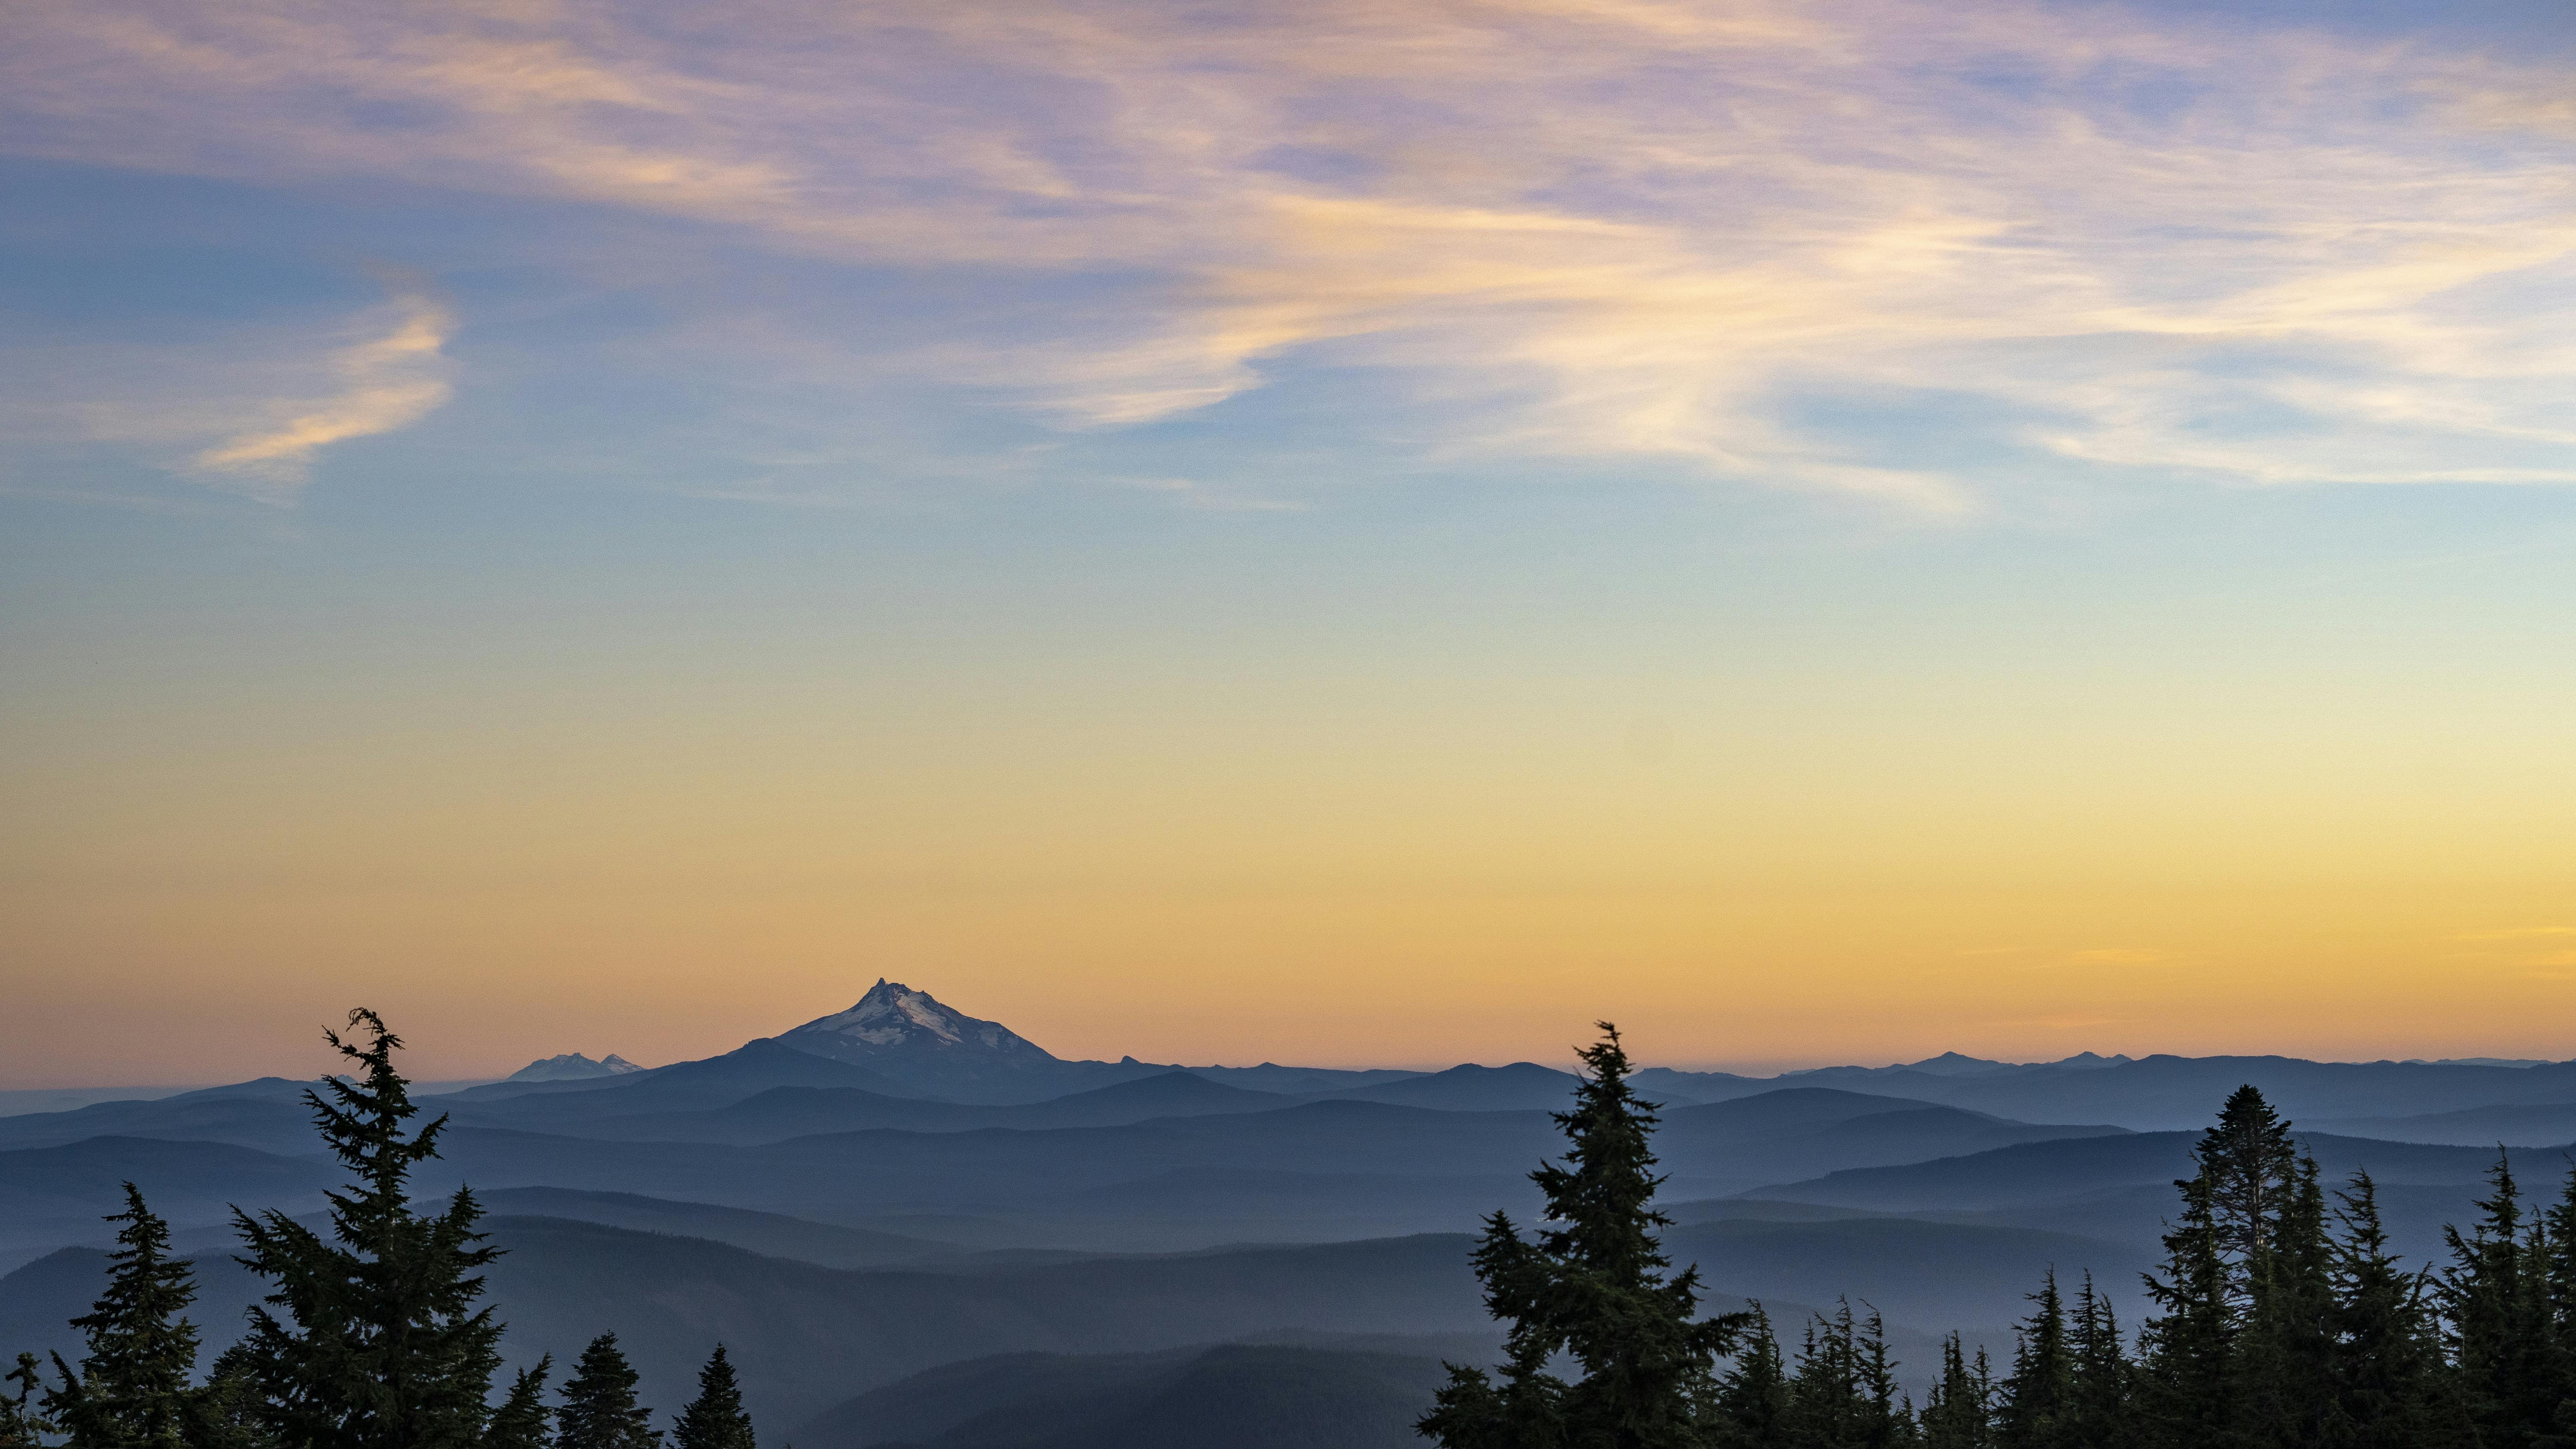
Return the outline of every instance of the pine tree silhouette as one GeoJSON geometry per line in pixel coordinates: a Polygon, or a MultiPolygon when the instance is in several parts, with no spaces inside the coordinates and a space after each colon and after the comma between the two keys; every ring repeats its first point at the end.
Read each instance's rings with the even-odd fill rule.
{"type": "Polygon", "coordinates": [[[1783,1359],[1768,1314],[1757,1301],[1748,1312],[1749,1321],[1736,1341],[1731,1363],[1714,1388],[1706,1415],[1714,1443],[1731,1449],[1765,1449],[1784,1440],[1790,1392],[1783,1359]]]}
{"type": "Polygon", "coordinates": [[[1492,1214],[1473,1262],[1494,1316],[1510,1324],[1499,1385],[1482,1370],[1457,1367],[1419,1428],[1449,1449],[1538,1449],[1562,1443],[1600,1449],[1686,1449],[1701,1442],[1716,1367],[1748,1320],[1742,1314],[1698,1321],[1699,1282],[1696,1267],[1672,1275],[1655,1231],[1671,1221],[1650,1205],[1660,1181],[1648,1140],[1657,1121],[1653,1105],[1638,1099],[1626,1080],[1631,1069],[1615,1027],[1604,1021],[1602,1039],[1579,1054],[1585,1068],[1572,1111],[1554,1115],[1570,1141],[1564,1164],[1543,1164],[1532,1176],[1546,1199],[1546,1223],[1533,1241],[1523,1239],[1505,1213],[1492,1214]],[[1571,1384],[1545,1372],[1550,1358],[1562,1352],[1581,1373],[1571,1384]]]}
{"type": "Polygon", "coordinates": [[[2319,1443],[2335,1405],[2332,1270],[2325,1198],[2315,1162],[2301,1155],[2256,1265],[2240,1341],[2237,1371],[2240,1432],[2251,1444],[2310,1445],[2319,1443]]]}
{"type": "Polygon", "coordinates": [[[676,1418],[671,1437],[673,1449],[756,1449],[755,1434],[724,1347],[719,1343],[700,1372],[698,1396],[676,1418]]]}
{"type": "Polygon", "coordinates": [[[2076,1380],[2062,1297],[2053,1268],[2045,1275],[2041,1289],[2028,1297],[2034,1311],[2018,1328],[2013,1368],[2002,1386],[1997,1442],[2007,1449],[2073,1449],[2072,1428],[2076,1380]]]}
{"type": "Polygon", "coordinates": [[[1994,1387],[1988,1362],[1982,1349],[1971,1361],[1965,1354],[1960,1336],[1955,1331],[1944,1340],[1942,1375],[1932,1388],[1919,1419],[1919,1439],[1926,1449],[1990,1449],[1994,1442],[1994,1387]]]}
{"type": "Polygon", "coordinates": [[[2441,1277],[2440,1292],[2449,1327],[2459,1412],[2474,1432],[2479,1449],[2523,1449],[2554,1429],[2557,1404],[2545,1276],[2547,1253],[2544,1224],[2526,1233],[2519,1189],[2506,1155],[2501,1153],[2489,1175],[2490,1195],[2476,1204],[2484,1215],[2466,1236],[2453,1226],[2444,1230],[2452,1261],[2441,1277]]]}
{"type": "Polygon", "coordinates": [[[552,1412],[543,1401],[544,1384],[552,1365],[550,1354],[533,1367],[518,1371],[503,1404],[493,1412],[484,1432],[484,1449],[548,1449],[552,1442],[551,1424],[552,1412]]]}
{"type": "Polygon", "coordinates": [[[418,1111],[392,1058],[403,1044],[374,1012],[359,1008],[348,1016],[353,1041],[328,1031],[325,1038],[358,1069],[356,1080],[325,1079],[329,1097],[307,1091],[322,1138],[356,1181],[329,1195],[329,1238],[277,1212],[234,1214],[247,1250],[241,1262],[274,1286],[263,1307],[254,1308],[241,1372],[258,1398],[257,1417],[282,1449],[478,1449],[488,1415],[486,1400],[502,1328],[489,1307],[474,1308],[484,1284],[474,1272],[499,1256],[475,1229],[481,1212],[469,1191],[460,1189],[438,1216],[422,1217],[409,1207],[408,1184],[413,1168],[435,1156],[443,1115],[407,1137],[404,1124],[418,1111]]]}
{"type": "Polygon", "coordinates": [[[2333,1298],[2330,1323],[2335,1404],[2320,1433],[2321,1442],[2339,1449],[2406,1449],[2431,1441],[2439,1358],[2424,1298],[2426,1276],[2404,1272],[2389,1250],[2372,1178],[2363,1170],[2339,1193],[2330,1281],[2333,1298]]]}
{"type": "Polygon", "coordinates": [[[106,1289],[91,1313],[70,1321],[85,1334],[86,1350],[76,1371],[57,1353],[53,1360],[61,1382],[45,1394],[44,1411],[73,1449],[184,1449],[195,1412],[190,1382],[198,1352],[197,1330],[181,1315],[196,1293],[189,1264],[168,1257],[168,1224],[151,1211],[131,1181],[124,1184],[126,1208],[105,1221],[121,1223],[106,1289]]]}
{"type": "Polygon", "coordinates": [[[563,1387],[564,1402],[556,1415],[556,1449],[658,1449],[662,1436],[650,1427],[650,1411],[636,1404],[638,1376],[617,1346],[615,1333],[605,1333],[592,1341],[577,1360],[573,1374],[563,1387]]]}
{"type": "Polygon", "coordinates": [[[2081,1280],[2069,1326],[2073,1376],[2073,1400],[2068,1424],[2072,1441],[2089,1449],[2121,1449],[2138,1441],[2140,1430],[2130,1409],[2136,1390],[2136,1368],[2130,1359],[2110,1300],[2097,1292],[2089,1271],[2081,1280]]]}

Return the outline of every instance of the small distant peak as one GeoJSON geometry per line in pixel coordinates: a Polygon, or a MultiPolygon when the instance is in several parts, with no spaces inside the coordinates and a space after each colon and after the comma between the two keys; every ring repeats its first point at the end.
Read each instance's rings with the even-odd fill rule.
{"type": "Polygon", "coordinates": [[[533,1061],[504,1080],[518,1082],[536,1082],[577,1080],[638,1072],[645,1069],[613,1053],[602,1060],[595,1060],[576,1052],[533,1061]]]}
{"type": "Polygon", "coordinates": [[[2104,1056],[2088,1050],[2060,1060],[2050,1065],[2071,1070],[2086,1070],[2107,1068],[2130,1064],[2133,1059],[2124,1054],[2104,1056]]]}

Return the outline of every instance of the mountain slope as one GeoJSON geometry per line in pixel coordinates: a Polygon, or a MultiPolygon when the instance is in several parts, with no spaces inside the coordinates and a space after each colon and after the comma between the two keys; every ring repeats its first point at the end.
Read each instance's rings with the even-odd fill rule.
{"type": "Polygon", "coordinates": [[[2409,1115],[2495,1105],[2576,1101],[2576,1062],[2519,1067],[2399,1062],[2328,1063],[2273,1056],[2188,1058],[2161,1054],[2114,1065],[2073,1062],[2003,1068],[1959,1077],[1915,1070],[1840,1068],[1801,1074],[1799,1081],[1944,1103],[2026,1120],[2111,1122],[2139,1130],[2177,1130],[2206,1126],[2228,1094],[2241,1085],[2254,1085],[2292,1121],[2409,1115]]]}
{"type": "Polygon", "coordinates": [[[2041,1126],[1920,1102],[1824,1088],[1786,1088],[1726,1102],[1666,1109],[1655,1143],[1677,1196],[1750,1188],[1774,1174],[1826,1173],[1845,1168],[1919,1162],[2032,1141],[2122,1135],[2123,1129],[2095,1126],[2041,1126]]]}
{"type": "Polygon", "coordinates": [[[514,1095],[490,1099],[468,1092],[430,1105],[452,1113],[459,1122],[543,1130],[579,1130],[579,1124],[603,1118],[665,1112],[704,1111],[725,1107],[778,1087],[836,1088],[864,1091],[894,1098],[920,1095],[880,1073],[790,1048],[766,1037],[717,1056],[626,1075],[537,1084],[514,1095]]]}
{"type": "Polygon", "coordinates": [[[0,1152],[0,1241],[32,1239],[43,1233],[78,1230],[69,1241],[113,1236],[98,1219],[123,1207],[123,1182],[135,1181],[156,1211],[178,1226],[228,1218],[232,1203],[299,1210],[317,1204],[322,1189],[339,1183],[346,1174],[323,1157],[286,1157],[223,1143],[170,1141],[108,1136],[57,1146],[0,1152]]]}
{"type": "Polygon", "coordinates": [[[478,1194],[487,1211],[498,1215],[546,1217],[597,1224],[650,1233],[707,1239],[770,1257],[789,1258],[837,1268],[870,1269],[955,1257],[963,1250],[952,1244],[923,1238],[817,1222],[795,1217],[702,1203],[546,1187],[498,1189],[478,1194]]]}
{"type": "Polygon", "coordinates": [[[1400,1081],[1365,1085],[1332,1093],[1337,1098],[1455,1111],[1565,1111],[1580,1080],[1575,1075],[1524,1061],[1497,1068],[1468,1064],[1400,1081]]]}
{"type": "Polygon", "coordinates": [[[312,1112],[299,1098],[255,1092],[218,1089],[152,1101],[106,1103],[68,1112],[0,1118],[0,1151],[64,1145],[107,1136],[224,1143],[288,1156],[316,1149],[312,1112]]]}
{"type": "Polygon", "coordinates": [[[1221,1085],[1189,1072],[1174,1070],[1029,1104],[991,1105],[893,1097],[845,1088],[779,1087],[710,1111],[641,1114],[569,1123],[580,1135],[635,1140],[693,1141],[753,1144],[824,1134],[873,1129],[950,1132],[990,1128],[1036,1129],[1118,1125],[1170,1116],[1192,1116],[1276,1110],[1298,1104],[1296,1099],[1221,1085]]]}
{"type": "Polygon", "coordinates": [[[1367,1103],[1327,1101],[1233,1116],[1170,1117],[1120,1126],[1032,1131],[989,1129],[935,1133],[877,1130],[803,1138],[751,1147],[662,1142],[612,1142],[474,1128],[452,1130],[436,1181],[469,1181],[481,1188],[546,1185],[703,1201],[803,1215],[1052,1208],[1074,1193],[1172,1173],[1267,1172],[1389,1175],[1415,1179],[1524,1173],[1562,1140],[1539,1113],[1448,1113],[1367,1103]]]}
{"type": "MultiPolygon", "coordinates": [[[[1926,1162],[1838,1171],[1810,1180],[1767,1187],[1746,1196],[1902,1212],[1930,1210],[1989,1211],[2075,1201],[2115,1189],[2164,1188],[2193,1171],[2190,1153],[2200,1134],[2178,1131],[2043,1141],[1926,1162]]],[[[2301,1145],[2316,1158],[2328,1182],[2339,1183],[2365,1167],[2383,1184],[2465,1185],[2480,1182],[2496,1158],[2491,1150],[2387,1142],[2317,1133],[2297,1133],[2301,1145]]]]}
{"type": "Polygon", "coordinates": [[[2527,1105],[2486,1106],[2438,1113],[2391,1117],[2362,1117],[2321,1120],[2306,1124],[2322,1132],[2400,1142],[2470,1146],[2546,1147],[2576,1141],[2576,1102],[2527,1105]]]}
{"type": "Polygon", "coordinates": [[[1185,1069],[1222,1084],[1292,1096],[1324,1095],[1352,1088],[1419,1077],[1427,1073],[1402,1069],[1352,1069],[1287,1067],[1267,1062],[1250,1067],[1202,1066],[1185,1069]]]}

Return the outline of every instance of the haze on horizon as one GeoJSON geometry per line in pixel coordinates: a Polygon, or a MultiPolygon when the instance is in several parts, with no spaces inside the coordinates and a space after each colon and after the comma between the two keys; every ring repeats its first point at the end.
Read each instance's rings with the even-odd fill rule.
{"type": "Polygon", "coordinates": [[[835,1009],[891,974],[1076,1058],[1426,1066],[1563,1057],[1604,1016],[1650,1061],[1689,1067],[2264,1051],[2330,1059],[2576,1056],[2576,679],[2574,15],[2553,0],[2431,5],[1406,0],[1203,9],[1160,3],[659,6],[168,1],[30,8],[0,69],[0,1087],[210,1081],[310,1068],[316,1029],[362,1000],[397,1022],[424,1077],[490,1075],[560,1051],[695,1058],[835,1009]]]}

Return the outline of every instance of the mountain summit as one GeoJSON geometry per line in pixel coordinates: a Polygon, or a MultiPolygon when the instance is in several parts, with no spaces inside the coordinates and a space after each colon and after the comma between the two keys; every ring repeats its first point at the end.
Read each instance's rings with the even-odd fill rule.
{"type": "Polygon", "coordinates": [[[547,1082],[588,1079],[642,1072],[643,1068],[612,1052],[597,1062],[577,1052],[534,1061],[505,1079],[511,1082],[547,1082]]]}
{"type": "Polygon", "coordinates": [[[776,1037],[778,1043],[810,1054],[856,1064],[921,1087],[941,1092],[972,1091],[976,1096],[1013,1095],[1037,1078],[1051,1081],[1072,1067],[999,1023],[968,1016],[911,987],[881,979],[849,1009],[808,1022],[776,1037]]]}

